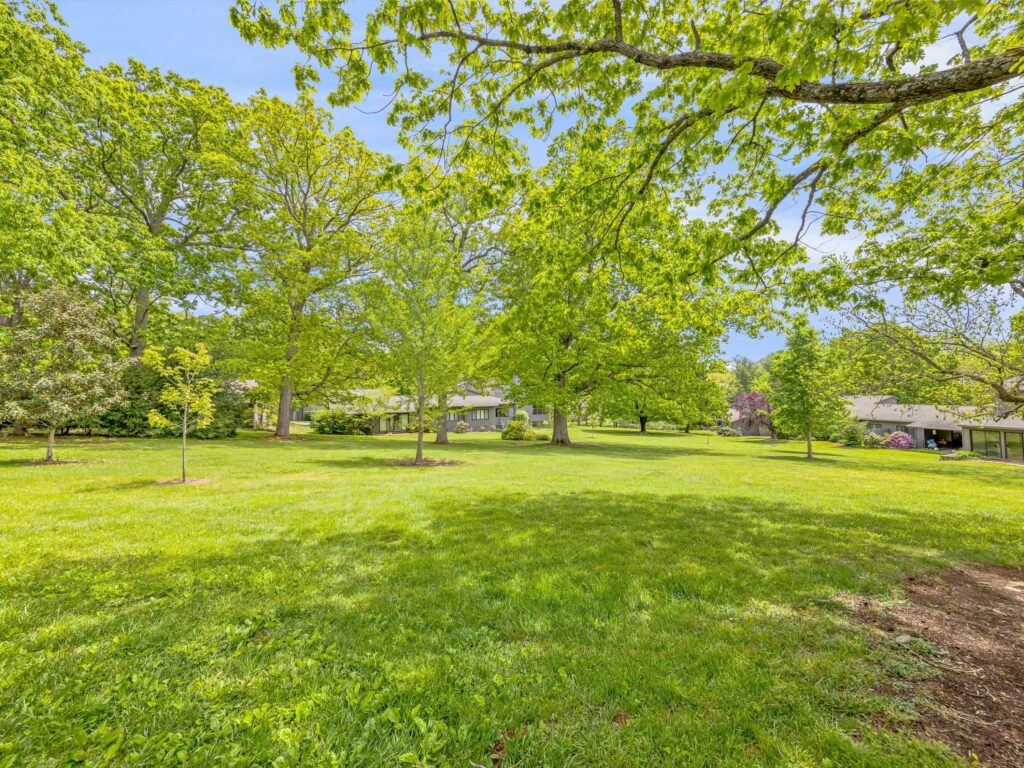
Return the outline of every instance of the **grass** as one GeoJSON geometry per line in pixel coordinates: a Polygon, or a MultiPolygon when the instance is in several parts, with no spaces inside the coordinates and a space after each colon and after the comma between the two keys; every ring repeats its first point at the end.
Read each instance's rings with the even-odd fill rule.
{"type": "Polygon", "coordinates": [[[577,448],[502,443],[495,435],[452,435],[453,445],[427,452],[459,464],[419,469],[392,464],[413,454],[412,437],[271,439],[260,435],[193,445],[190,464],[203,486],[153,485],[176,474],[175,441],[61,439],[57,458],[82,461],[52,467],[28,464],[43,453],[39,439],[10,438],[0,443],[0,765],[433,765],[942,766],[959,764],[945,749],[883,728],[878,723],[905,715],[904,705],[878,692],[885,672],[900,668],[896,650],[880,649],[833,598],[844,593],[894,595],[904,575],[966,561],[1024,566],[1024,472],[1008,466],[945,462],[926,454],[819,447],[820,459],[804,461],[801,444],[686,435],[576,430],[577,448]]]}

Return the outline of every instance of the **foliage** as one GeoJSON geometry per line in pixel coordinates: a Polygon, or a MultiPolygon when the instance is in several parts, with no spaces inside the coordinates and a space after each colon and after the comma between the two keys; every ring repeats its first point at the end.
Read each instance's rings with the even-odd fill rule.
{"type": "Polygon", "coordinates": [[[767,428],[772,435],[776,430],[771,418],[771,406],[768,399],[763,393],[755,391],[739,391],[732,400],[732,408],[736,411],[737,419],[744,430],[758,430],[762,427],[767,428]]]}
{"type": "Polygon", "coordinates": [[[456,425],[454,431],[460,434],[468,433],[472,431],[472,427],[464,420],[459,420],[456,425]]]}
{"type": "Polygon", "coordinates": [[[875,449],[885,447],[885,438],[876,432],[870,431],[865,431],[863,438],[863,447],[875,449]]]}
{"type": "Polygon", "coordinates": [[[82,134],[66,158],[74,178],[74,195],[105,235],[85,275],[92,292],[118,324],[120,337],[133,356],[142,356],[151,323],[167,314],[170,303],[191,307],[197,295],[210,294],[210,278],[225,255],[223,233],[231,218],[225,210],[229,184],[206,158],[213,148],[213,128],[228,121],[232,108],[227,92],[172,73],[164,73],[131,59],[126,67],[115,64],[87,72],[72,106],[82,134]]]}
{"type": "Polygon", "coordinates": [[[422,212],[414,211],[398,219],[389,233],[381,271],[368,286],[366,307],[371,336],[384,375],[411,394],[418,434],[416,462],[422,463],[422,437],[428,420],[442,415],[436,407],[440,395],[457,391],[463,378],[471,374],[487,344],[486,330],[482,324],[484,313],[483,297],[473,290],[454,250],[434,218],[422,212]]]}
{"type": "Polygon", "coordinates": [[[181,436],[181,483],[187,480],[186,463],[187,435],[212,423],[215,411],[213,396],[217,389],[213,381],[203,375],[211,364],[211,358],[205,346],[199,342],[193,351],[179,347],[165,357],[161,351],[154,347],[147,348],[143,356],[143,363],[157,372],[166,382],[159,396],[160,409],[153,408],[149,413],[150,424],[156,428],[174,431],[181,436]],[[168,411],[173,415],[169,418],[168,411]]]}
{"type": "MultiPolygon", "coordinates": [[[[150,422],[149,413],[153,410],[165,410],[159,399],[165,383],[163,377],[153,368],[143,365],[131,365],[124,370],[120,381],[125,394],[119,403],[102,414],[92,423],[95,429],[110,436],[125,437],[153,437],[166,436],[175,432],[167,428],[155,426],[150,422]]],[[[230,382],[224,382],[216,387],[212,396],[214,408],[212,421],[195,429],[194,436],[200,439],[218,439],[236,437],[239,428],[249,425],[252,410],[248,392],[241,390],[230,382]]],[[[174,415],[166,410],[164,415],[170,418],[174,415]]]]}
{"type": "Polygon", "coordinates": [[[501,432],[501,439],[506,440],[513,440],[524,441],[540,439],[539,435],[533,428],[531,424],[529,414],[525,411],[519,409],[501,432]]]}
{"type": "Polygon", "coordinates": [[[22,425],[43,427],[49,433],[46,461],[53,461],[53,434],[61,427],[99,415],[121,400],[119,377],[127,362],[116,354],[117,346],[111,328],[80,295],[59,284],[54,284],[24,296],[21,321],[0,338],[0,416],[22,425]]]}
{"type": "Polygon", "coordinates": [[[240,309],[239,329],[246,342],[239,347],[239,368],[278,400],[278,435],[288,434],[293,398],[308,402],[343,389],[365,364],[366,326],[359,286],[373,271],[371,242],[379,237],[385,203],[381,195],[386,158],[367,149],[348,128],[335,130],[328,112],[316,106],[309,94],[302,94],[294,105],[261,93],[237,111],[231,128],[220,142],[222,171],[233,183],[231,202],[237,219],[232,238],[239,258],[218,288],[223,301],[240,309]]]}
{"type": "Polygon", "coordinates": [[[372,435],[372,427],[369,419],[366,415],[349,413],[341,409],[330,408],[316,412],[312,415],[311,424],[313,431],[319,434],[352,435],[372,435]]]}
{"type": "MultiPolygon", "coordinates": [[[[595,180],[594,191],[608,202],[593,222],[595,235],[614,237],[621,222],[645,206],[650,185],[663,185],[694,208],[713,190],[708,207],[728,235],[728,263],[721,252],[705,252],[702,272],[746,267],[752,276],[768,274],[780,263],[746,246],[773,228],[775,213],[790,206],[802,208],[794,243],[820,218],[817,228],[829,235],[845,233],[851,226],[878,227],[915,213],[885,202],[914,199],[965,152],[986,156],[986,178],[998,178],[1003,164],[975,147],[996,133],[1011,150],[1022,131],[1019,93],[1022,9],[1016,2],[980,5],[974,0],[927,0],[911,3],[805,1],[751,13],[744,3],[609,3],[487,0],[447,6],[432,0],[374,4],[361,21],[353,18],[348,5],[336,0],[236,0],[230,18],[245,39],[275,48],[295,45],[306,59],[294,69],[298,82],[315,82],[327,68],[338,78],[332,103],[350,105],[370,94],[377,72],[395,73],[395,96],[388,109],[406,144],[438,153],[458,153],[460,140],[483,135],[506,144],[520,124],[536,135],[578,136],[594,126],[603,128],[629,117],[629,137],[614,149],[622,154],[621,172],[595,180]],[[961,48],[936,67],[928,58],[948,40],[958,40],[961,48]]],[[[1019,223],[1015,183],[990,208],[1019,223]]]]}
{"type": "Polygon", "coordinates": [[[897,431],[886,436],[884,440],[885,447],[891,449],[903,450],[912,449],[914,446],[912,437],[908,433],[897,431]]]}
{"type": "Polygon", "coordinates": [[[867,432],[864,423],[854,419],[849,419],[842,423],[834,436],[834,441],[846,447],[860,447],[865,445],[867,432]]]}
{"type": "Polygon", "coordinates": [[[772,360],[770,371],[773,387],[769,397],[774,421],[785,433],[806,438],[808,459],[812,457],[812,436],[830,434],[835,426],[844,419],[846,412],[845,402],[838,393],[833,371],[817,332],[804,321],[798,321],[788,335],[786,349],[772,360]]]}

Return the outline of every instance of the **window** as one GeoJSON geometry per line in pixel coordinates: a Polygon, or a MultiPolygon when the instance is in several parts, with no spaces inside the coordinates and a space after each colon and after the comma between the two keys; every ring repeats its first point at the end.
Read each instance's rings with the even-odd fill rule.
{"type": "Polygon", "coordinates": [[[473,420],[485,420],[489,418],[489,413],[488,409],[473,409],[470,413],[470,418],[473,420]]]}
{"type": "Polygon", "coordinates": [[[1024,462],[1024,434],[1013,432],[1005,432],[1006,450],[1006,458],[1013,461],[1024,462]]]}
{"type": "Polygon", "coordinates": [[[1001,458],[1000,441],[1000,433],[996,431],[984,430],[971,430],[971,444],[972,450],[985,457],[994,458],[1001,458]]]}
{"type": "Polygon", "coordinates": [[[446,420],[451,422],[458,421],[459,417],[458,413],[454,411],[446,411],[446,420]]]}
{"type": "Polygon", "coordinates": [[[496,407],[495,412],[495,416],[500,418],[508,416],[508,407],[496,407]]]}
{"type": "Polygon", "coordinates": [[[532,405],[531,408],[533,414],[545,414],[547,411],[546,406],[542,405],[532,405]]]}

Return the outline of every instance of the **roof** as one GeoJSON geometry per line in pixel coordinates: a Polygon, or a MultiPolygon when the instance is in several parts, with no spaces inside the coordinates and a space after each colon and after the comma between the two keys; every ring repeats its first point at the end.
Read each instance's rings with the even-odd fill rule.
{"type": "MultiPolygon", "coordinates": [[[[359,389],[348,393],[357,401],[330,405],[330,407],[353,413],[372,411],[391,413],[411,413],[416,411],[417,406],[414,398],[400,395],[387,395],[383,390],[359,389]]],[[[447,407],[453,410],[472,408],[492,408],[511,404],[508,400],[496,396],[477,394],[466,394],[449,397],[447,407]]]]}
{"type": "Polygon", "coordinates": [[[964,427],[974,427],[1019,430],[1024,430],[1024,419],[1009,414],[1003,417],[992,416],[972,407],[960,406],[938,406],[918,404],[899,404],[894,396],[853,396],[847,398],[850,414],[859,420],[898,423],[910,427],[929,429],[955,430],[964,427]]]}

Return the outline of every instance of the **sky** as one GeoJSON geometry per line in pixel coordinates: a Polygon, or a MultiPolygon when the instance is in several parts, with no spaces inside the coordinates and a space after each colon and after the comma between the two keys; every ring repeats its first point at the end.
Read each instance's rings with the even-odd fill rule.
{"type": "MultiPolygon", "coordinates": [[[[130,58],[223,88],[237,101],[244,100],[260,89],[289,100],[296,95],[291,67],[301,57],[294,49],[271,50],[244,42],[227,19],[231,0],[58,0],[59,9],[72,35],[90,49],[87,59],[92,67],[112,62],[124,63],[130,58]]],[[[334,109],[336,126],[348,125],[372,150],[404,156],[382,110],[387,98],[387,83],[381,83],[358,108],[334,109]]],[[[735,333],[725,344],[726,357],[743,355],[756,359],[781,348],[784,342],[780,336],[768,333],[757,339],[735,333]]],[[[855,242],[817,237],[810,233],[812,261],[830,251],[851,249],[855,242]]],[[[777,214],[783,237],[795,231],[803,201],[791,200],[777,214]]],[[[368,0],[357,0],[349,5],[353,18],[363,17],[368,0]]],[[[531,153],[542,158],[543,148],[534,146],[531,153]]],[[[333,83],[329,74],[323,81],[325,89],[333,83]]]]}

